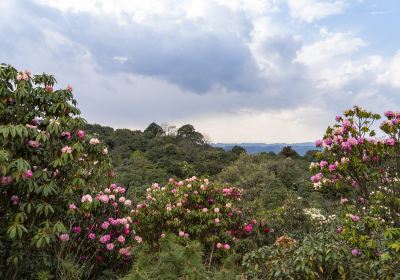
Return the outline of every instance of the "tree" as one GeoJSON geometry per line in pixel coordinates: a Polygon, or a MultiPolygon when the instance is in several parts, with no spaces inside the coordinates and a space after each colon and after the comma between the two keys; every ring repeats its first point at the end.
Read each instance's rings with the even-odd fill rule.
{"type": "Polygon", "coordinates": [[[300,157],[298,153],[294,150],[293,149],[291,146],[287,146],[283,147],[279,154],[280,155],[287,157],[295,158],[299,158],[300,157]]]}
{"type": "Polygon", "coordinates": [[[153,138],[159,135],[163,135],[164,133],[164,131],[162,127],[157,124],[153,122],[144,130],[144,133],[147,137],[152,138],[153,138]]]}

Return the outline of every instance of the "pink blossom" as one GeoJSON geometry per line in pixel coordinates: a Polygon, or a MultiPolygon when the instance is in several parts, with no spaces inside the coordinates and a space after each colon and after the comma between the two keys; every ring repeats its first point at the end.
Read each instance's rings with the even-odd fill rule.
{"type": "Polygon", "coordinates": [[[251,224],[247,224],[245,227],[245,231],[248,233],[250,233],[252,231],[253,227],[253,225],[251,224]]]}
{"type": "Polygon", "coordinates": [[[11,176],[2,176],[0,181],[1,185],[5,186],[11,184],[13,181],[13,177],[11,176]]]}
{"type": "Polygon", "coordinates": [[[182,181],[180,181],[176,184],[179,186],[183,186],[184,184],[184,182],[182,181]]]}
{"type": "Polygon", "coordinates": [[[124,205],[130,207],[132,204],[131,200],[127,199],[129,200],[125,200],[124,204],[126,204],[124,205]]]}
{"type": "Polygon", "coordinates": [[[82,203],[87,202],[91,203],[93,200],[91,195],[89,194],[82,196],[81,201],[82,203]]]}
{"type": "Polygon", "coordinates": [[[62,234],[59,236],[59,238],[62,242],[63,241],[69,241],[70,238],[68,234],[66,233],[62,234]]]}
{"type": "Polygon", "coordinates": [[[230,249],[230,245],[228,244],[224,244],[223,246],[225,250],[229,250],[230,249]]]}
{"type": "Polygon", "coordinates": [[[139,243],[142,243],[142,238],[141,237],[136,235],[134,238],[137,242],[137,243],[141,244],[139,243]]]}
{"type": "Polygon", "coordinates": [[[360,217],[358,215],[354,215],[350,214],[350,218],[355,222],[356,222],[360,221],[360,217]]]}
{"type": "Polygon", "coordinates": [[[184,236],[185,238],[189,238],[189,233],[185,233],[184,236]]]}
{"type": "Polygon", "coordinates": [[[14,205],[17,205],[19,202],[19,197],[16,195],[12,195],[10,200],[11,200],[14,205]]]}
{"type": "Polygon", "coordinates": [[[319,139],[320,140],[316,140],[315,142],[315,146],[317,147],[321,147],[323,143],[323,141],[319,139]]]}
{"type": "Polygon", "coordinates": [[[329,167],[329,171],[332,172],[336,169],[336,164],[330,164],[329,167]]]}
{"type": "Polygon", "coordinates": [[[112,243],[107,243],[106,246],[107,250],[112,251],[114,248],[114,244],[112,243]]]}
{"type": "Polygon", "coordinates": [[[73,88],[69,83],[66,88],[67,91],[72,92],[73,90],[73,88]]]}
{"type": "Polygon", "coordinates": [[[105,147],[102,151],[103,156],[104,155],[107,155],[108,153],[108,149],[106,148],[105,147]]]}
{"type": "Polygon", "coordinates": [[[351,250],[351,254],[356,257],[356,256],[360,256],[361,255],[361,251],[359,249],[355,248],[351,250]]]}
{"type": "Polygon", "coordinates": [[[78,130],[76,133],[77,136],[81,139],[83,139],[85,136],[85,132],[82,130],[78,130]]]}
{"type": "Polygon", "coordinates": [[[109,227],[110,223],[106,221],[107,222],[103,222],[101,225],[102,230],[103,229],[107,229],[109,227]]]}
{"type": "Polygon", "coordinates": [[[92,138],[89,140],[89,144],[92,145],[96,145],[100,143],[100,140],[97,138],[92,138]]]}
{"type": "Polygon", "coordinates": [[[61,137],[64,138],[68,139],[69,141],[71,139],[71,135],[70,132],[66,131],[65,131],[61,133],[61,137]]]}
{"type": "Polygon", "coordinates": [[[69,205],[69,209],[73,210],[77,209],[77,206],[76,205],[72,203],[72,204],[69,205]]]}
{"type": "Polygon", "coordinates": [[[215,224],[219,224],[220,223],[220,219],[219,218],[215,218],[214,221],[215,224]]]}
{"type": "Polygon", "coordinates": [[[33,148],[38,148],[40,146],[40,142],[32,140],[30,140],[29,142],[28,140],[28,145],[33,148]]]}
{"type": "Polygon", "coordinates": [[[338,114],[335,118],[336,121],[338,122],[342,119],[340,115],[339,117],[338,114]]]}
{"type": "Polygon", "coordinates": [[[72,231],[75,233],[80,233],[81,231],[81,227],[80,226],[76,226],[72,228],[72,231]]]}
{"type": "Polygon", "coordinates": [[[32,170],[28,169],[30,170],[25,171],[25,177],[28,178],[32,178],[33,174],[32,170]]]}
{"type": "Polygon", "coordinates": [[[348,201],[348,199],[346,198],[341,198],[340,203],[343,204],[347,203],[348,201]]]}
{"type": "Polygon", "coordinates": [[[119,242],[123,244],[125,241],[125,237],[121,235],[117,238],[118,242],[119,242]]]}
{"type": "Polygon", "coordinates": [[[61,150],[62,153],[67,153],[68,154],[72,153],[72,148],[69,146],[64,146],[61,150]]]}
{"type": "Polygon", "coordinates": [[[126,199],[125,197],[120,197],[119,200],[120,203],[124,203],[126,199]]]}
{"type": "Polygon", "coordinates": [[[214,212],[217,213],[221,212],[220,211],[220,209],[218,208],[214,208],[214,212]]]}
{"type": "Polygon", "coordinates": [[[94,233],[89,233],[88,236],[88,238],[92,240],[96,238],[96,234],[94,233]]]}
{"type": "Polygon", "coordinates": [[[392,111],[388,111],[384,112],[384,114],[387,118],[391,118],[395,116],[395,113],[392,111]]]}
{"type": "Polygon", "coordinates": [[[207,208],[203,208],[202,211],[203,212],[205,213],[209,211],[208,210],[207,208]]]}
{"type": "Polygon", "coordinates": [[[106,234],[108,235],[104,235],[100,237],[99,242],[104,244],[108,242],[111,238],[110,235],[106,234]]]}
{"type": "Polygon", "coordinates": [[[341,234],[343,231],[343,226],[339,226],[336,230],[337,233],[341,234]]]}
{"type": "Polygon", "coordinates": [[[329,146],[332,145],[332,139],[330,138],[325,138],[324,141],[325,144],[329,146]]]}
{"type": "Polygon", "coordinates": [[[216,246],[219,250],[220,249],[223,247],[223,244],[221,243],[217,243],[216,246]]]}
{"type": "Polygon", "coordinates": [[[319,163],[321,164],[319,164],[321,169],[323,169],[327,164],[328,166],[328,162],[324,160],[319,163]]]}
{"type": "Polygon", "coordinates": [[[320,182],[323,176],[322,173],[317,173],[317,174],[311,177],[311,181],[314,183],[316,183],[320,182]]]}
{"type": "Polygon", "coordinates": [[[350,120],[346,119],[344,120],[343,120],[342,124],[343,128],[347,128],[351,127],[351,123],[350,120]]]}
{"type": "Polygon", "coordinates": [[[179,234],[177,234],[181,237],[183,237],[185,233],[183,231],[179,231],[179,234]]]}
{"type": "Polygon", "coordinates": [[[394,146],[395,144],[395,140],[393,138],[389,138],[385,140],[386,145],[390,146],[394,146]]]}

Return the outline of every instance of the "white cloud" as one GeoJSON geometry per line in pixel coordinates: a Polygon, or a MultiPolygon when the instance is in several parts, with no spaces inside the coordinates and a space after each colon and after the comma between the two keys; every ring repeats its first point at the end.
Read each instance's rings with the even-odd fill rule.
{"type": "Polygon", "coordinates": [[[316,20],[321,19],[325,17],[337,14],[343,13],[347,5],[342,1],[326,2],[315,0],[288,0],[288,6],[290,11],[290,15],[294,18],[305,22],[310,23],[316,20]]]}
{"type": "Polygon", "coordinates": [[[388,66],[385,72],[380,75],[379,74],[378,81],[381,83],[386,83],[390,85],[395,88],[400,88],[400,51],[398,51],[396,55],[393,56],[387,64],[388,64],[388,66]]]}

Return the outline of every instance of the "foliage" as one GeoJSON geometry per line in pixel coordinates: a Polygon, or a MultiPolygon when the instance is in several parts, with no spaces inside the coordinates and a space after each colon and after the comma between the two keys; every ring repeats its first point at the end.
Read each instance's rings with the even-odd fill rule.
{"type": "Polygon", "coordinates": [[[364,256],[359,256],[355,257],[350,253],[352,248],[333,233],[323,232],[305,237],[301,242],[296,242],[292,239],[285,237],[278,238],[274,245],[263,247],[246,255],[243,260],[243,266],[247,269],[246,276],[251,279],[393,279],[400,272],[395,262],[389,262],[382,259],[377,261],[373,261],[364,256]]]}

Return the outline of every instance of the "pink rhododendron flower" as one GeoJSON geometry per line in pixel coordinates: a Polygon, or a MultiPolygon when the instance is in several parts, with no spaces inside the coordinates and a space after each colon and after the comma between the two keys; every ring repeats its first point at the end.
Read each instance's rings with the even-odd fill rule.
{"type": "Polygon", "coordinates": [[[203,212],[205,213],[209,211],[208,210],[207,208],[203,208],[202,211],[203,212]]]}
{"type": "Polygon", "coordinates": [[[125,241],[125,237],[121,235],[117,238],[118,242],[119,242],[123,244],[125,241]]]}
{"type": "Polygon", "coordinates": [[[328,162],[324,160],[319,163],[321,164],[319,164],[321,169],[322,169],[329,164],[328,163],[328,162]]]}
{"type": "Polygon", "coordinates": [[[219,250],[220,249],[223,247],[223,244],[221,243],[217,243],[216,246],[219,250]]]}
{"type": "Polygon", "coordinates": [[[94,233],[89,233],[88,236],[88,238],[92,240],[96,238],[96,234],[94,233]]]}
{"type": "Polygon", "coordinates": [[[10,199],[14,205],[17,205],[19,202],[19,197],[16,195],[11,196],[11,199],[10,199]]]}
{"type": "Polygon", "coordinates": [[[103,156],[104,155],[107,155],[108,153],[108,149],[106,148],[105,147],[102,151],[103,156]]]}
{"type": "Polygon", "coordinates": [[[348,199],[346,198],[341,198],[340,203],[343,204],[347,203],[348,201],[348,199]]]}
{"type": "Polygon", "coordinates": [[[330,164],[329,167],[329,171],[332,172],[336,169],[336,164],[330,164]]]}
{"type": "Polygon", "coordinates": [[[130,207],[132,205],[132,201],[128,199],[129,200],[125,200],[124,205],[130,207]]]}
{"type": "Polygon", "coordinates": [[[218,208],[214,208],[214,212],[217,213],[221,212],[220,211],[220,209],[218,208]]]}
{"type": "Polygon", "coordinates": [[[141,237],[136,235],[134,238],[137,242],[137,243],[141,244],[139,243],[142,243],[142,238],[141,237]]]}
{"type": "Polygon", "coordinates": [[[320,182],[323,176],[322,173],[317,173],[317,174],[311,177],[311,181],[314,183],[316,183],[320,182]]]}
{"type": "Polygon", "coordinates": [[[76,226],[72,228],[72,231],[75,233],[80,233],[81,231],[81,227],[80,226],[76,226]]]}
{"type": "Polygon", "coordinates": [[[177,234],[181,237],[183,237],[185,233],[183,231],[179,231],[179,234],[177,234]]]}
{"type": "Polygon", "coordinates": [[[107,250],[112,251],[114,248],[114,244],[113,243],[110,243],[106,244],[106,246],[107,250]]]}
{"type": "Polygon", "coordinates": [[[91,195],[89,194],[82,196],[81,201],[82,203],[87,202],[91,203],[93,200],[91,195]]]}
{"type": "Polygon", "coordinates": [[[89,140],[89,144],[92,145],[96,145],[100,143],[100,140],[96,138],[92,138],[89,140]]]}
{"type": "Polygon", "coordinates": [[[69,209],[73,210],[77,209],[77,206],[76,205],[72,203],[72,204],[69,205],[69,209]]]}
{"type": "Polygon", "coordinates": [[[78,130],[76,133],[77,136],[81,139],[83,139],[85,136],[85,132],[82,130],[78,130]]]}
{"type": "Polygon", "coordinates": [[[226,203],[225,207],[227,208],[231,208],[232,206],[232,204],[230,203],[226,203]]]}
{"type": "Polygon", "coordinates": [[[246,232],[249,233],[252,231],[253,227],[253,225],[251,224],[247,224],[244,229],[245,229],[246,232]]]}
{"type": "Polygon", "coordinates": [[[395,116],[395,113],[392,111],[388,111],[384,112],[384,114],[387,118],[391,118],[395,116]]]}
{"type": "Polygon", "coordinates": [[[120,197],[119,200],[120,203],[124,203],[126,199],[125,197],[120,197]]]}
{"type": "Polygon", "coordinates": [[[40,142],[32,140],[30,140],[29,142],[28,140],[28,145],[33,148],[38,148],[40,146],[40,142]]]}
{"type": "Polygon", "coordinates": [[[350,214],[350,218],[355,222],[356,222],[360,221],[360,217],[358,215],[354,215],[350,214]]]}
{"type": "Polygon", "coordinates": [[[394,146],[395,144],[395,140],[393,138],[389,138],[385,140],[385,144],[389,146],[394,146]]]}
{"type": "Polygon", "coordinates": [[[106,234],[108,235],[104,235],[100,237],[99,242],[104,244],[108,242],[111,238],[110,235],[106,234]]]}
{"type": "Polygon", "coordinates": [[[354,256],[360,256],[361,255],[361,251],[359,249],[355,248],[351,250],[351,254],[354,256]]]}
{"type": "Polygon", "coordinates": [[[214,221],[215,224],[219,224],[220,223],[220,219],[219,218],[215,218],[214,221]]]}
{"type": "Polygon", "coordinates": [[[189,238],[189,233],[185,233],[184,236],[185,238],[189,238]]]}
{"type": "Polygon", "coordinates": [[[103,229],[107,229],[109,227],[110,223],[106,221],[107,222],[103,222],[101,225],[102,230],[103,229]]]}
{"type": "Polygon", "coordinates": [[[72,148],[69,146],[64,146],[61,150],[62,153],[67,153],[68,154],[72,153],[72,148]]]}
{"type": "Polygon", "coordinates": [[[66,131],[65,131],[61,133],[61,137],[64,138],[68,139],[69,141],[71,139],[71,135],[70,132],[66,131]]]}
{"type": "Polygon", "coordinates": [[[28,178],[32,178],[33,174],[32,170],[28,169],[30,170],[25,171],[25,177],[28,178]]]}
{"type": "Polygon", "coordinates": [[[69,83],[66,88],[67,91],[72,92],[73,90],[73,88],[69,83]]]}
{"type": "Polygon", "coordinates": [[[59,238],[62,242],[63,241],[69,241],[70,238],[68,234],[66,233],[62,234],[59,236],[59,238]]]}
{"type": "Polygon", "coordinates": [[[223,246],[225,250],[229,250],[230,249],[230,245],[228,244],[224,244],[223,246]]]}
{"type": "Polygon", "coordinates": [[[316,140],[315,142],[315,146],[318,147],[322,147],[323,141],[321,140],[316,140]]]}

